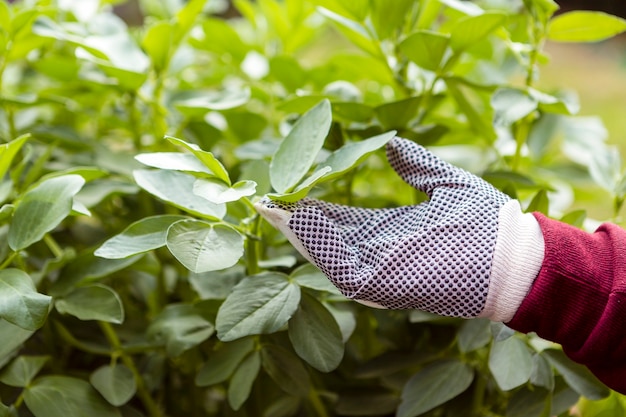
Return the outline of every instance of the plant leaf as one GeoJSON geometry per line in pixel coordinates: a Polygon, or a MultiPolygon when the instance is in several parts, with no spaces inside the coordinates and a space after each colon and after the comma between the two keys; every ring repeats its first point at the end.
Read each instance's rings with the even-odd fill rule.
{"type": "Polygon", "coordinates": [[[227,343],[223,343],[217,350],[212,352],[207,361],[200,369],[197,374],[195,380],[196,385],[202,387],[217,384],[228,380],[241,362],[254,348],[254,340],[251,338],[242,338],[227,343]]]}
{"type": "Polygon", "coordinates": [[[8,236],[9,246],[15,251],[19,251],[42,239],[44,235],[52,230],[71,213],[74,195],[81,189],[85,181],[80,175],[66,175],[45,180],[26,192],[16,206],[8,236]]]}
{"type": "Polygon", "coordinates": [[[507,391],[517,387],[525,383],[529,380],[532,370],[532,355],[525,343],[517,337],[510,337],[504,340],[493,343],[489,357],[489,368],[500,389],[507,391]]]}
{"type": "Polygon", "coordinates": [[[13,360],[2,372],[0,375],[0,382],[7,385],[15,387],[24,387],[28,386],[36,375],[50,358],[49,356],[26,356],[22,355],[13,360]]]}
{"type": "Polygon", "coordinates": [[[262,356],[262,364],[264,369],[281,389],[287,393],[299,397],[303,397],[307,396],[310,390],[311,382],[310,377],[301,360],[290,351],[280,345],[264,344],[261,352],[262,356]]]}
{"type": "Polygon", "coordinates": [[[564,13],[553,18],[550,22],[548,29],[548,38],[553,41],[566,42],[597,42],[614,36],[626,30],[626,21],[622,18],[602,12],[592,11],[573,11],[564,13]]]}
{"type": "Polygon", "coordinates": [[[46,320],[48,313],[49,306],[51,302],[51,297],[38,293],[30,276],[21,270],[9,268],[11,269],[0,270],[0,318],[1,318],[26,330],[32,331],[41,327],[46,320]]]}
{"type": "Polygon", "coordinates": [[[330,372],[340,364],[344,354],[344,347],[341,331],[334,317],[321,303],[311,296],[303,292],[299,307],[289,321],[288,335],[297,354],[313,367],[323,372],[330,372]]]}
{"type": "Polygon", "coordinates": [[[317,155],[321,149],[331,126],[332,116],[330,102],[324,99],[300,118],[282,142],[274,155],[270,164],[270,180],[272,185],[277,192],[282,194],[292,191],[308,171],[314,162],[317,155]]]}
{"type": "Polygon", "coordinates": [[[297,309],[300,298],[300,291],[297,285],[289,281],[285,274],[268,272],[245,278],[235,286],[232,292],[226,299],[218,311],[216,322],[217,334],[221,341],[231,341],[248,335],[273,333],[285,325],[297,309]]]}
{"type": "Polygon", "coordinates": [[[324,274],[324,273],[313,264],[307,263],[294,270],[289,276],[291,280],[295,280],[299,286],[310,288],[319,291],[324,291],[341,296],[341,293],[330,281],[324,274]]]}
{"type": "Polygon", "coordinates": [[[193,154],[176,152],[156,152],[152,153],[144,153],[136,155],[135,159],[145,165],[155,168],[173,170],[213,174],[213,172],[207,167],[193,154]]]}
{"type": "Polygon", "coordinates": [[[205,151],[201,149],[195,144],[186,142],[181,139],[169,136],[165,138],[172,143],[183,147],[187,149],[207,167],[213,174],[226,183],[230,185],[231,183],[228,172],[218,159],[210,152],[205,151]]]}
{"type": "Polygon", "coordinates": [[[579,364],[572,362],[561,350],[553,349],[547,349],[541,352],[541,353],[550,363],[563,377],[569,386],[581,395],[591,400],[599,400],[606,397],[610,394],[610,390],[603,384],[585,367],[579,364]]]}
{"type": "Polygon", "coordinates": [[[215,204],[220,204],[235,201],[247,196],[254,195],[256,191],[256,182],[248,180],[239,181],[231,186],[218,179],[206,178],[196,179],[193,188],[193,193],[215,204]]]}
{"type": "Polygon", "coordinates": [[[225,224],[213,224],[197,220],[181,220],[171,225],[167,232],[167,246],[171,253],[187,268],[196,273],[225,269],[235,264],[243,254],[244,237],[232,227],[225,224]]]}
{"type": "Polygon", "coordinates": [[[428,365],[411,377],[402,390],[402,400],[397,411],[397,417],[414,417],[426,412],[464,392],[470,385],[474,378],[474,373],[469,366],[457,360],[443,360],[428,365]]]}
{"type": "Polygon", "coordinates": [[[82,320],[96,320],[119,324],[124,321],[124,310],[120,296],[110,287],[100,284],[88,285],[90,286],[78,287],[68,294],[60,298],[55,301],[55,307],[60,313],[72,315],[82,320]]]}
{"type": "Polygon", "coordinates": [[[495,118],[494,123],[505,126],[508,126],[523,118],[535,110],[538,104],[537,100],[521,90],[510,88],[499,88],[493,95],[491,99],[491,105],[495,111],[495,118]]]}
{"type": "Polygon", "coordinates": [[[90,376],[90,382],[94,387],[111,405],[118,406],[126,404],[136,393],[136,384],[134,376],[131,370],[126,366],[122,364],[117,364],[113,365],[106,365],[102,366],[93,372],[90,376]]]}
{"type": "Polygon", "coordinates": [[[238,410],[249,397],[253,384],[261,368],[261,356],[259,352],[255,350],[248,354],[246,358],[240,363],[231,378],[228,389],[228,402],[234,410],[238,410]]]}
{"type": "Polygon", "coordinates": [[[0,145],[0,180],[4,179],[5,174],[7,173],[14,158],[17,153],[22,147],[25,142],[32,135],[28,134],[24,134],[13,140],[7,143],[0,145]]]}
{"type": "Polygon", "coordinates": [[[443,58],[450,42],[450,35],[424,30],[420,30],[410,35],[399,44],[400,51],[410,60],[422,68],[435,72],[439,69],[443,58]]]}
{"type": "Polygon", "coordinates": [[[451,31],[450,46],[457,54],[462,51],[474,45],[501,26],[506,22],[506,14],[498,12],[487,12],[482,14],[474,16],[470,16],[460,19],[451,31]]]}
{"type": "Polygon", "coordinates": [[[169,215],[158,215],[144,218],[135,222],[130,225],[121,233],[105,241],[93,254],[102,258],[115,259],[126,258],[130,256],[156,249],[166,245],[166,241],[168,229],[173,223],[185,219],[185,216],[169,215]]]}
{"type": "Polygon", "coordinates": [[[121,413],[105,401],[90,384],[80,379],[72,377],[51,375],[39,378],[26,388],[23,393],[25,402],[29,410],[37,417],[95,416],[102,417],[121,417],[121,413]]]}
{"type": "Polygon", "coordinates": [[[491,339],[490,321],[486,319],[472,319],[464,322],[457,333],[459,348],[461,352],[466,353],[483,347],[487,345],[491,339]]]}

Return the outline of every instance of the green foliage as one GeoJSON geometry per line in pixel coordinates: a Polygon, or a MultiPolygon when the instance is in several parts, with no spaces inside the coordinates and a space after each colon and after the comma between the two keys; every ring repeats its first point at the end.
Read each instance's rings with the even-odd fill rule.
{"type": "Polygon", "coordinates": [[[601,385],[587,370],[570,362],[556,346],[488,321],[443,318],[415,311],[378,311],[346,301],[318,269],[304,261],[280,234],[259,218],[252,205],[263,194],[291,202],[310,195],[334,202],[369,207],[390,207],[421,202],[423,197],[401,182],[387,165],[382,148],[396,134],[429,146],[452,162],[471,170],[521,202],[528,211],[540,211],[580,227],[598,220],[617,220],[626,196],[626,177],[618,151],[606,144],[607,134],[599,118],[575,116],[579,106],[572,93],[536,89],[545,41],[594,42],[622,32],[624,20],[599,13],[571,12],[552,17],[558,7],[552,0],[502,2],[443,0],[399,1],[282,0],[234,0],[235,18],[221,19],[218,1],[140,1],[141,26],[129,26],[110,6],[121,1],[34,1],[0,2],[0,335],[0,416],[272,416],[532,416],[565,415],[577,401],[583,416],[623,414],[624,399],[601,385]],[[588,219],[584,210],[572,210],[572,193],[593,188],[613,201],[614,219],[588,219]]]}

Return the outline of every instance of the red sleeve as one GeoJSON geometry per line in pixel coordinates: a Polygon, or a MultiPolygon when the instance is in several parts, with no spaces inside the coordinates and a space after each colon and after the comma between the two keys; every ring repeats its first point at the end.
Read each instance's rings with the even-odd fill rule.
{"type": "Polygon", "coordinates": [[[587,366],[597,377],[614,390],[626,394],[626,231],[613,224],[604,224],[593,233],[586,232],[536,213],[536,217],[542,230],[545,242],[545,255],[541,269],[529,293],[508,325],[512,328],[524,332],[535,332],[541,337],[561,344],[565,353],[573,360],[587,366]]]}

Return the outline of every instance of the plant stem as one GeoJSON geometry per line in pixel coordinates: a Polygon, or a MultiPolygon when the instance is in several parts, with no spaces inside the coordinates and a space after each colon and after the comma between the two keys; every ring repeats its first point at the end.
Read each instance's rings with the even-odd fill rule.
{"type": "Polygon", "coordinates": [[[257,274],[261,271],[258,263],[260,256],[260,247],[261,243],[259,235],[260,231],[261,218],[257,213],[254,217],[250,226],[250,233],[247,234],[246,245],[246,259],[247,275],[253,275],[257,274]]]}
{"type": "Polygon", "coordinates": [[[130,369],[133,374],[136,384],[138,397],[142,402],[146,409],[150,417],[164,417],[164,414],[158,405],[153,399],[146,387],[144,381],[131,356],[126,353],[123,349],[117,334],[110,323],[99,321],[99,324],[104,334],[114,350],[114,354],[121,358],[122,362],[130,369]]]}
{"type": "Polygon", "coordinates": [[[311,405],[315,411],[315,415],[318,417],[329,417],[326,409],[320,398],[318,393],[315,388],[311,388],[308,398],[311,405]]]}
{"type": "Polygon", "coordinates": [[[56,241],[54,239],[50,234],[45,234],[43,239],[46,244],[54,256],[58,259],[62,257],[63,255],[63,251],[56,241]]]}
{"type": "Polygon", "coordinates": [[[4,261],[0,266],[0,270],[2,270],[6,268],[11,263],[18,253],[19,252],[13,251],[4,261]]]}

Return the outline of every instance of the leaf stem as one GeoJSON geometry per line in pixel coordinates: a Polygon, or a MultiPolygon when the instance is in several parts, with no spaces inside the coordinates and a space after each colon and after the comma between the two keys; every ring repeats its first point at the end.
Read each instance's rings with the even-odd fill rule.
{"type": "Polygon", "coordinates": [[[319,417],[329,417],[326,409],[320,398],[318,393],[315,388],[311,388],[309,392],[308,398],[311,405],[315,411],[315,415],[319,417]]]}
{"type": "Polygon", "coordinates": [[[52,253],[57,259],[62,258],[63,254],[63,250],[61,248],[55,240],[50,234],[45,234],[43,239],[46,244],[52,253]]]}
{"type": "Polygon", "coordinates": [[[164,413],[159,406],[154,400],[146,387],[145,382],[134,362],[131,356],[126,353],[123,349],[117,334],[110,323],[101,321],[98,321],[99,324],[105,336],[113,348],[114,350],[113,355],[120,357],[122,361],[132,372],[137,386],[137,395],[145,407],[150,417],[164,417],[164,413]]]}
{"type": "Polygon", "coordinates": [[[16,256],[17,256],[18,252],[14,251],[11,252],[11,253],[4,261],[0,266],[0,270],[2,270],[8,267],[16,256]]]}
{"type": "Polygon", "coordinates": [[[253,275],[258,274],[261,270],[258,264],[260,256],[260,246],[261,242],[259,238],[261,221],[261,217],[257,214],[253,219],[250,226],[250,232],[246,236],[246,266],[248,275],[253,275]]]}

